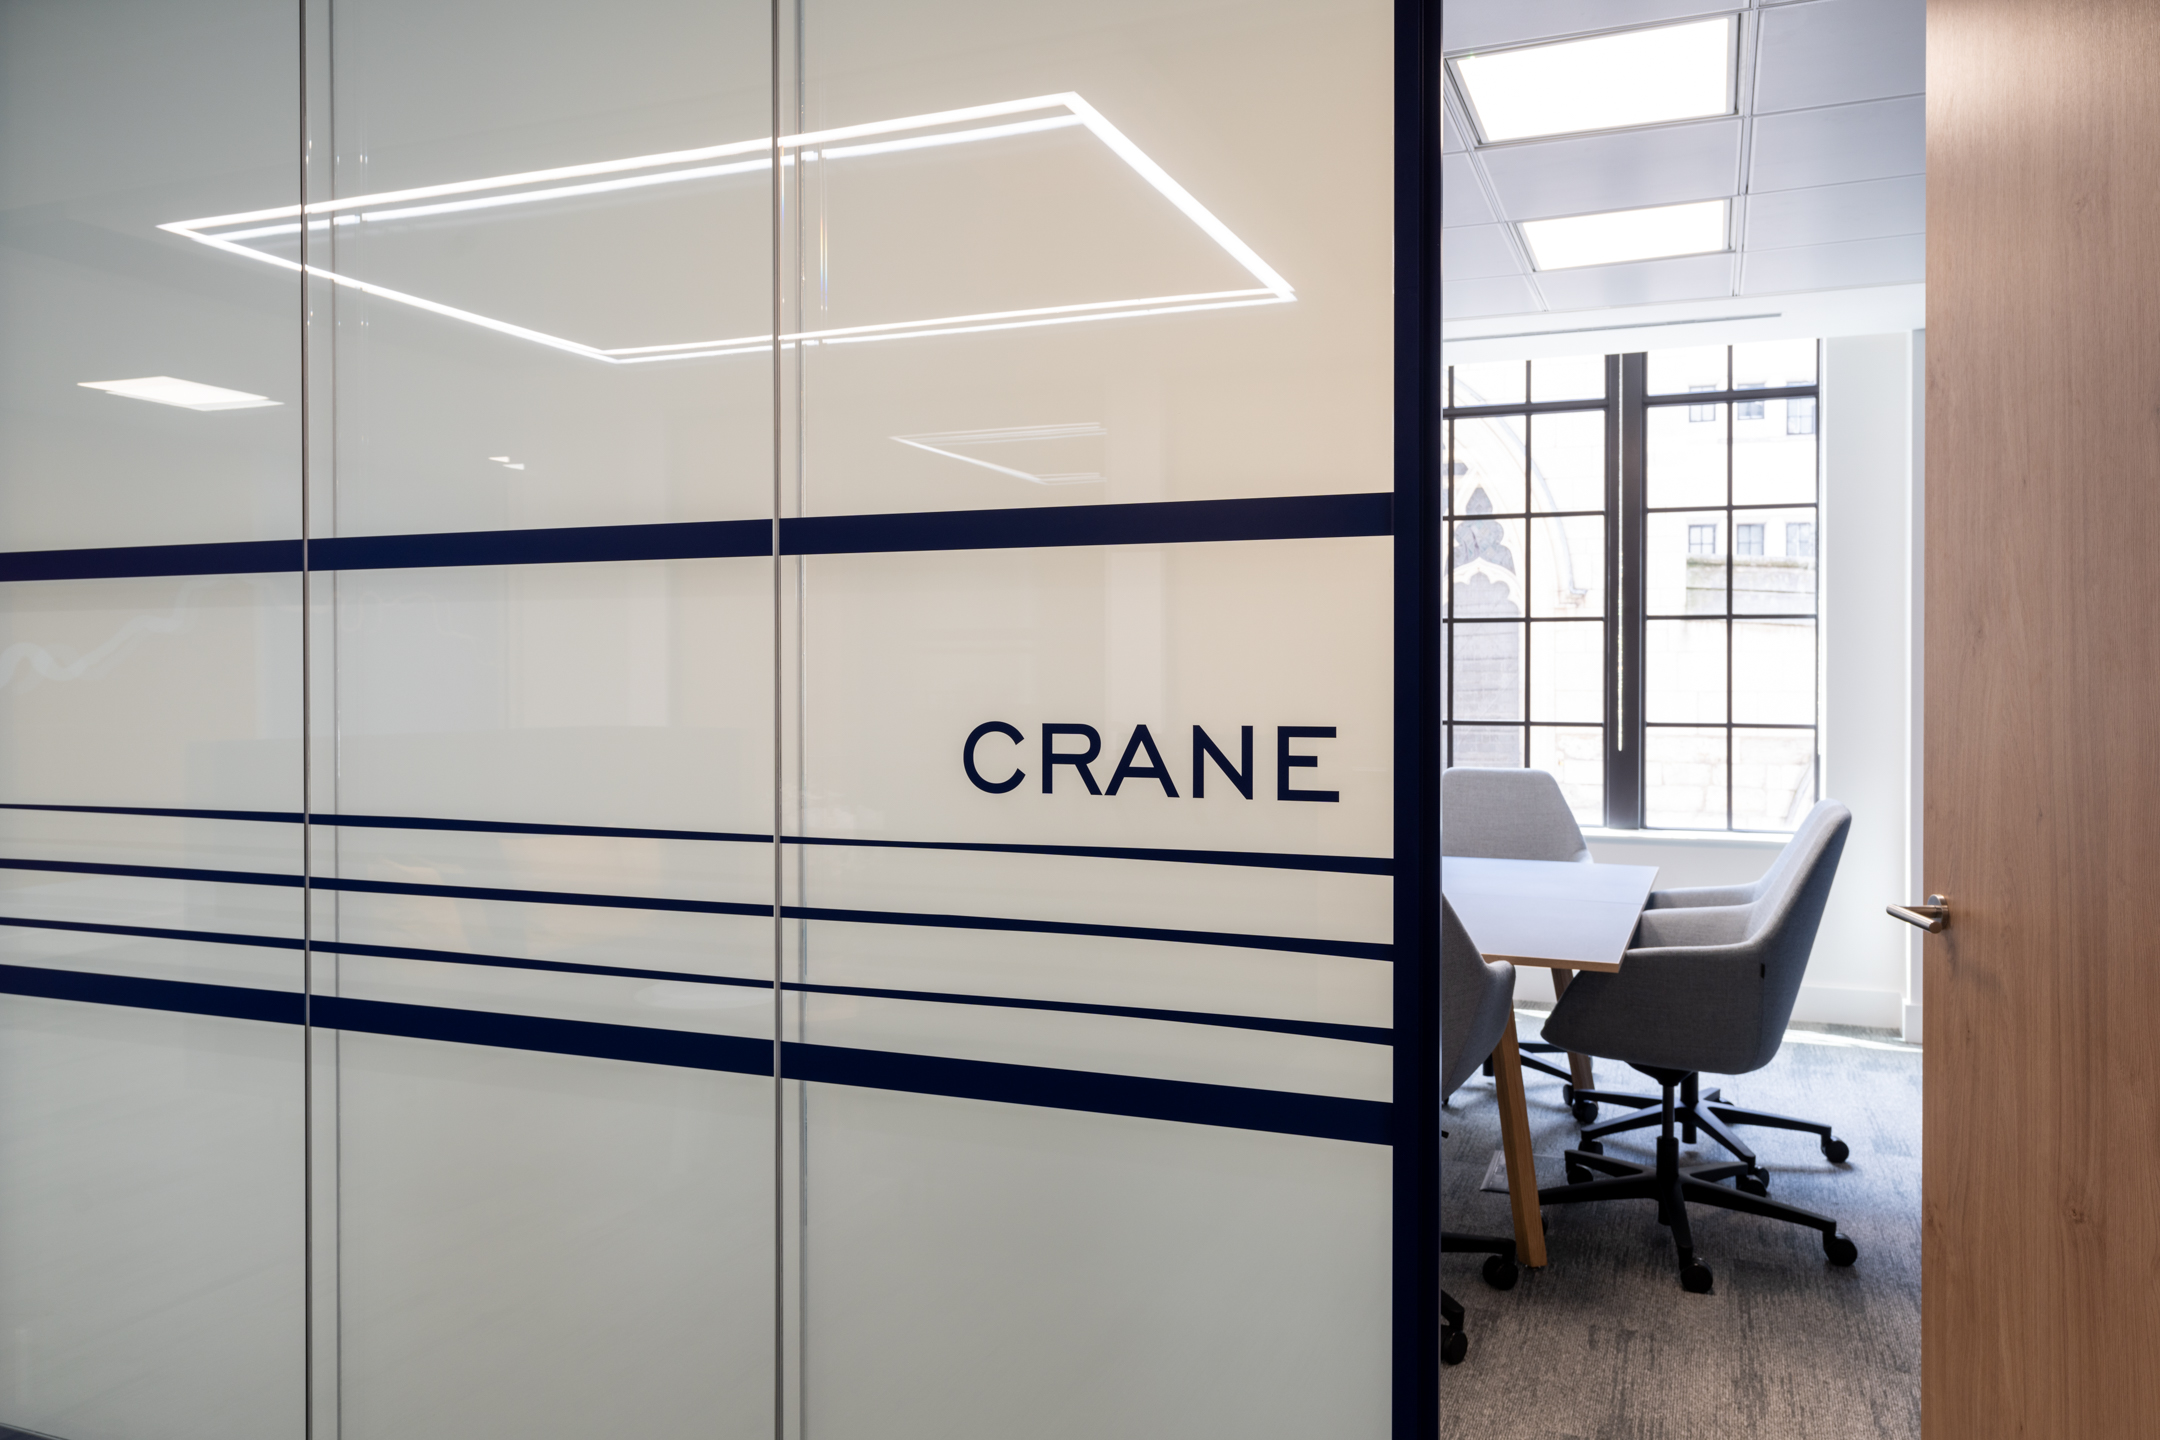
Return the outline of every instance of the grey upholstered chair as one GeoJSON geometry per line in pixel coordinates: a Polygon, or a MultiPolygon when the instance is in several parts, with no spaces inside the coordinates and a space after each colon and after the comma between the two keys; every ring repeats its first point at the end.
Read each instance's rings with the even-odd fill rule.
{"type": "Polygon", "coordinates": [[[1817,1132],[1833,1161],[1847,1155],[1825,1126],[1716,1104],[1718,1092],[1699,1093],[1698,1072],[1741,1074],[1762,1068],[1776,1056],[1801,984],[1851,820],[1848,808],[1828,799],[1815,806],[1766,876],[1751,886],[1664,892],[1655,898],[1618,973],[1578,976],[1543,1028],[1546,1038],[1569,1049],[1628,1063],[1660,1084],[1660,1098],[1593,1092],[1598,1101],[1644,1106],[1633,1114],[1585,1130],[1581,1146],[1565,1153],[1570,1184],[1540,1191],[1542,1206],[1635,1198],[1655,1200],[1675,1240],[1683,1288],[1703,1294],[1712,1288],[1712,1272],[1693,1252],[1685,1202],[1708,1204],[1818,1229],[1831,1264],[1854,1264],[1858,1251],[1832,1218],[1767,1199],[1767,1174],[1726,1126],[1753,1123],[1817,1132]],[[1655,1123],[1661,1126],[1654,1171],[1606,1159],[1600,1137],[1655,1123]],[[1738,1157],[1733,1162],[1679,1169],[1676,1122],[1693,1138],[1696,1128],[1707,1130],[1738,1157]]]}
{"type": "MultiPolygon", "coordinates": [[[[1442,772],[1442,854],[1448,856],[1590,863],[1591,857],[1580,828],[1553,775],[1541,770],[1455,767],[1442,772]]],[[[1536,1056],[1561,1052],[1559,1046],[1529,1040],[1520,1045],[1523,1067],[1562,1079],[1562,1099],[1582,1124],[1597,1118],[1597,1104],[1577,1096],[1578,1082],[1586,1092],[1594,1080],[1587,1058],[1564,1069],[1536,1056]]],[[[1557,968],[1551,972],[1556,996],[1565,992],[1573,972],[1557,968]]]]}
{"type": "MultiPolygon", "coordinates": [[[[1441,920],[1441,1088],[1443,1101],[1481,1066],[1513,1021],[1514,968],[1506,962],[1486,963],[1448,903],[1443,898],[1441,920]]],[[[1489,1253],[1483,1269],[1485,1281],[1500,1290],[1510,1289],[1519,1277],[1515,1243],[1511,1238],[1485,1237],[1442,1231],[1442,1253],[1489,1253]]],[[[1467,1349],[1462,1305],[1442,1291],[1443,1326],[1441,1356],[1445,1364],[1459,1363],[1467,1349]]]]}

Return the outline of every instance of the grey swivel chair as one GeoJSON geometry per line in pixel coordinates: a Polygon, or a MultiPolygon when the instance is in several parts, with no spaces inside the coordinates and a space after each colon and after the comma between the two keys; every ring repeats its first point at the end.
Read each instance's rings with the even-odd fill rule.
{"type": "MultiPolygon", "coordinates": [[[[1731,1124],[1761,1124],[1818,1132],[1826,1153],[1841,1161],[1846,1153],[1822,1125],[1724,1107],[1699,1092],[1698,1073],[1742,1074],[1762,1068],[1776,1056],[1798,993],[1851,821],[1848,808],[1828,799],[1815,806],[1769,872],[1753,886],[1667,892],[1647,911],[1619,972],[1578,976],[1543,1028],[1546,1038],[1566,1048],[1627,1063],[1659,1083],[1662,1097],[1638,1113],[1586,1130],[1580,1147],[1566,1151],[1569,1184],[1540,1191],[1541,1206],[1632,1199],[1654,1200],[1675,1241],[1683,1288],[1708,1293],[1714,1275],[1694,1253],[1685,1205],[1707,1204],[1817,1229],[1830,1263],[1844,1267],[1857,1260],[1857,1248],[1832,1218],[1767,1199],[1767,1176],[1727,1127],[1731,1124]],[[1605,1158],[1600,1136],[1653,1123],[1661,1124],[1654,1170],[1605,1158]],[[1708,1131],[1740,1159],[1680,1170],[1675,1125],[1708,1131]]],[[[1598,1092],[1598,1100],[1634,1103],[1648,1098],[1598,1092]]]]}
{"type": "MultiPolygon", "coordinates": [[[[1442,854],[1448,856],[1590,863],[1591,857],[1580,828],[1554,777],[1543,770],[1451,767],[1442,775],[1442,854]]],[[[1597,1104],[1577,1094],[1575,1067],[1565,1069],[1536,1056],[1561,1052],[1560,1046],[1527,1040],[1520,1045],[1523,1067],[1562,1079],[1562,1100],[1585,1125],[1597,1117],[1597,1104]]],[[[1556,969],[1552,973],[1556,994],[1563,993],[1572,980],[1571,971],[1556,969]]],[[[1580,1078],[1591,1079],[1585,1064],[1580,1078]]]]}
{"type": "MultiPolygon", "coordinates": [[[[1506,962],[1486,963],[1448,903],[1443,898],[1441,920],[1441,1090],[1443,1102],[1478,1069],[1513,1022],[1514,968],[1506,962]]],[[[1513,1239],[1442,1232],[1442,1253],[1488,1253],[1482,1275],[1495,1289],[1511,1289],[1519,1275],[1513,1239]]],[[[1443,1318],[1441,1357],[1446,1364],[1458,1363],[1467,1352],[1463,1306],[1443,1290],[1441,1299],[1443,1318]]]]}

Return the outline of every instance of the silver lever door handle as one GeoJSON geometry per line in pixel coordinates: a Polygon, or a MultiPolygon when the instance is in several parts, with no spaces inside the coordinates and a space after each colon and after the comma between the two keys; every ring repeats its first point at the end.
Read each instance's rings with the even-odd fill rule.
{"type": "Polygon", "coordinates": [[[1930,894],[1925,904],[1910,906],[1889,905],[1885,908],[1889,915],[1930,933],[1939,933],[1946,927],[1949,909],[1946,896],[1930,894]]]}

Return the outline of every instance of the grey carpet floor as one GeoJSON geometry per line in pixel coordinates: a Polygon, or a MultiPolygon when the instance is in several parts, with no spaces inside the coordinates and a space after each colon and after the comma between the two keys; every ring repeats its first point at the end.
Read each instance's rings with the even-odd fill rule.
{"type": "MultiPolygon", "coordinates": [[[[1795,1031],[1770,1067],[1740,1078],[1704,1077],[1735,1104],[1827,1121],[1852,1148],[1848,1165],[1830,1166],[1810,1135],[1757,1130],[1743,1132],[1772,1174],[1771,1197],[1834,1216],[1861,1253],[1850,1270],[1827,1265],[1817,1232],[1700,1206],[1689,1209],[1697,1250],[1716,1274],[1713,1294],[1688,1295],[1679,1286],[1671,1241],[1649,1201],[1548,1209],[1549,1264],[1503,1293],[1479,1279],[1480,1256],[1446,1256],[1442,1283],[1467,1308],[1468,1359],[1442,1374],[1442,1436],[1484,1440],[1694,1440],[1698,1437],[1812,1440],[1919,1436],[1921,1056],[1872,1031],[1795,1031]]],[[[1444,1220],[1449,1230],[1509,1234],[1507,1197],[1479,1189],[1500,1139],[1490,1080],[1474,1077],[1451,1099],[1444,1121],[1444,1220]]],[[[1529,1108],[1541,1184],[1564,1183],[1561,1155],[1579,1129],[1560,1104],[1558,1080],[1530,1077],[1529,1108]]],[[[1606,1141],[1609,1157],[1647,1165],[1654,1159],[1655,1128],[1606,1141]]],[[[1599,1083],[1637,1093],[1656,1087],[1625,1066],[1600,1063],[1599,1083]]],[[[1683,1165],[1723,1159],[1708,1138],[1682,1152],[1683,1165]]],[[[1520,1033],[1535,1039],[1536,1022],[1525,1017],[1520,1033]]]]}

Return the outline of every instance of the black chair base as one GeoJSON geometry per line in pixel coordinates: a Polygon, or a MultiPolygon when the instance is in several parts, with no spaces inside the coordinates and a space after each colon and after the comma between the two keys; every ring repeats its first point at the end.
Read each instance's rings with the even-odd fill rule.
{"type": "MultiPolygon", "coordinates": [[[[1819,1230],[1826,1257],[1832,1265],[1849,1266],[1858,1259],[1857,1246],[1837,1232],[1836,1219],[1768,1199],[1763,1188],[1740,1188],[1740,1182],[1759,1176],[1752,1155],[1734,1161],[1683,1169],[1679,1163],[1679,1139],[1674,1133],[1679,1111],[1673,1092],[1683,1079],[1693,1082],[1693,1075],[1645,1069],[1664,1086],[1664,1093],[1651,1118],[1662,1125],[1655,1168],[1647,1169],[1606,1158],[1601,1148],[1569,1149],[1565,1154],[1569,1183],[1539,1191],[1540,1206],[1623,1200],[1651,1200],[1657,1204],[1659,1222],[1672,1230],[1682,1288],[1693,1293],[1710,1293],[1715,1279],[1711,1270],[1695,1253],[1686,1208],[1688,1203],[1704,1204],[1819,1230]]],[[[1601,1132],[1634,1127],[1617,1120],[1595,1128],[1601,1132]]],[[[1698,1115],[1696,1124],[1709,1130],[1698,1115]]]]}
{"type": "Polygon", "coordinates": [[[1685,1143],[1695,1144],[1698,1131],[1707,1133],[1745,1166],[1745,1174],[1736,1180],[1741,1189],[1758,1194],[1767,1193],[1769,1174],[1757,1161],[1755,1153],[1728,1127],[1739,1124],[1815,1134],[1824,1157],[1836,1165],[1849,1160],[1849,1144],[1835,1136],[1830,1125],[1788,1116],[1746,1110],[1722,1103],[1719,1089],[1699,1090],[1699,1075],[1688,1072],[1680,1082],[1678,1099],[1597,1090],[1576,1092],[1575,1098],[1595,1106],[1600,1103],[1627,1107],[1630,1113],[1582,1128],[1582,1148],[1592,1154],[1601,1153],[1600,1141],[1609,1136],[1663,1123],[1665,1104],[1673,1102],[1673,1114],[1685,1143]]]}
{"type": "MultiPolygon", "coordinates": [[[[1515,1243],[1511,1238],[1489,1237],[1442,1231],[1442,1253],[1485,1253],[1489,1256],[1481,1272],[1487,1284],[1498,1290],[1512,1289],[1519,1277],[1515,1243]]],[[[1443,1290],[1441,1295],[1442,1329],[1440,1352],[1443,1365],[1459,1364],[1467,1353],[1467,1337],[1464,1327],[1464,1310],[1460,1303],[1443,1290]]]]}

